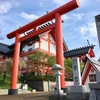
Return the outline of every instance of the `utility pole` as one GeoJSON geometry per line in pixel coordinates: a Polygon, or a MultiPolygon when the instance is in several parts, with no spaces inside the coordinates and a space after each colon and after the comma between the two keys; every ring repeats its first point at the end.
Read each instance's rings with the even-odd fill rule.
{"type": "Polygon", "coordinates": [[[95,17],[96,25],[98,38],[99,46],[100,49],[100,14],[96,16],[95,17]]]}

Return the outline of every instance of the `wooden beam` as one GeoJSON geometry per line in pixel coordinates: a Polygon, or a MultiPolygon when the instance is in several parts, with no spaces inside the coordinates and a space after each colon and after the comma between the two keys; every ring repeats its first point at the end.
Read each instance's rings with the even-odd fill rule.
{"type": "Polygon", "coordinates": [[[71,0],[71,1],[60,7],[54,10],[39,18],[21,27],[14,31],[7,34],[7,37],[10,39],[14,37],[15,37],[16,33],[22,34],[23,33],[26,31],[30,30],[31,29],[36,26],[38,26],[53,19],[55,18],[55,14],[58,13],[61,15],[62,15],[73,10],[78,7],[79,7],[80,3],[79,5],[79,0],[71,0]]]}
{"type": "Polygon", "coordinates": [[[43,29],[35,31],[32,32],[34,33],[30,33],[29,35],[24,36],[19,39],[19,42],[21,42],[35,36],[47,31],[51,29],[55,28],[55,24],[55,23],[48,26],[43,28],[43,29]]]}

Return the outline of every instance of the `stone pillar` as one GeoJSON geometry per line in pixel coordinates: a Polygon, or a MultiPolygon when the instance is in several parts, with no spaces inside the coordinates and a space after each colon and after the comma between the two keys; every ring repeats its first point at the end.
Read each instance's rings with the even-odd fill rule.
{"type": "Polygon", "coordinates": [[[80,69],[80,65],[79,58],[78,57],[74,57],[73,59],[72,57],[72,65],[73,73],[74,85],[81,85],[81,80],[80,69]]]}
{"type": "Polygon", "coordinates": [[[90,92],[90,99],[88,100],[100,100],[100,72],[98,72],[97,71],[96,76],[97,83],[91,83],[89,84],[90,92]]]}
{"type": "Polygon", "coordinates": [[[79,58],[78,57],[74,57],[73,59],[72,57],[72,63],[73,75],[74,85],[73,86],[69,86],[68,89],[67,95],[66,96],[67,100],[87,100],[87,99],[86,95],[87,97],[86,91],[86,87],[82,85],[81,84],[81,80],[80,69],[80,65],[79,58]]]}

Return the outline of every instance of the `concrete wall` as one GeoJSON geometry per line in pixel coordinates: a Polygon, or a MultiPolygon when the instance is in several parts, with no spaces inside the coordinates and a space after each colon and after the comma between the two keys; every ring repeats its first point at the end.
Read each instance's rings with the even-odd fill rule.
{"type": "Polygon", "coordinates": [[[55,87],[55,82],[45,81],[28,81],[25,83],[29,84],[27,85],[33,89],[36,89],[36,91],[42,91],[46,92],[50,91],[54,91],[55,87]]]}
{"type": "Polygon", "coordinates": [[[8,94],[8,89],[0,89],[0,95],[8,94]]]}

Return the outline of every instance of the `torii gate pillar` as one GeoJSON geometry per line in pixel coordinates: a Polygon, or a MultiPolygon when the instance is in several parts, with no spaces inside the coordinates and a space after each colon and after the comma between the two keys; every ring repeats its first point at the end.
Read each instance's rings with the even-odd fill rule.
{"type": "MultiPolygon", "coordinates": [[[[64,68],[64,64],[63,51],[63,46],[62,33],[62,22],[61,15],[58,13],[56,13],[55,16],[55,20],[56,24],[55,29],[56,33],[55,31],[56,43],[56,63],[59,64],[64,68]]],[[[65,75],[64,70],[61,70],[62,75],[61,76],[61,88],[65,88],[65,75]]]]}
{"type": "Polygon", "coordinates": [[[14,57],[14,58],[12,72],[12,76],[11,81],[10,88],[8,92],[8,95],[12,95],[13,93],[13,95],[18,93],[18,89],[16,89],[17,82],[18,78],[18,65],[19,61],[20,47],[20,41],[19,43],[20,34],[18,33],[16,33],[16,37],[15,40],[16,38],[15,43],[14,57]]]}

